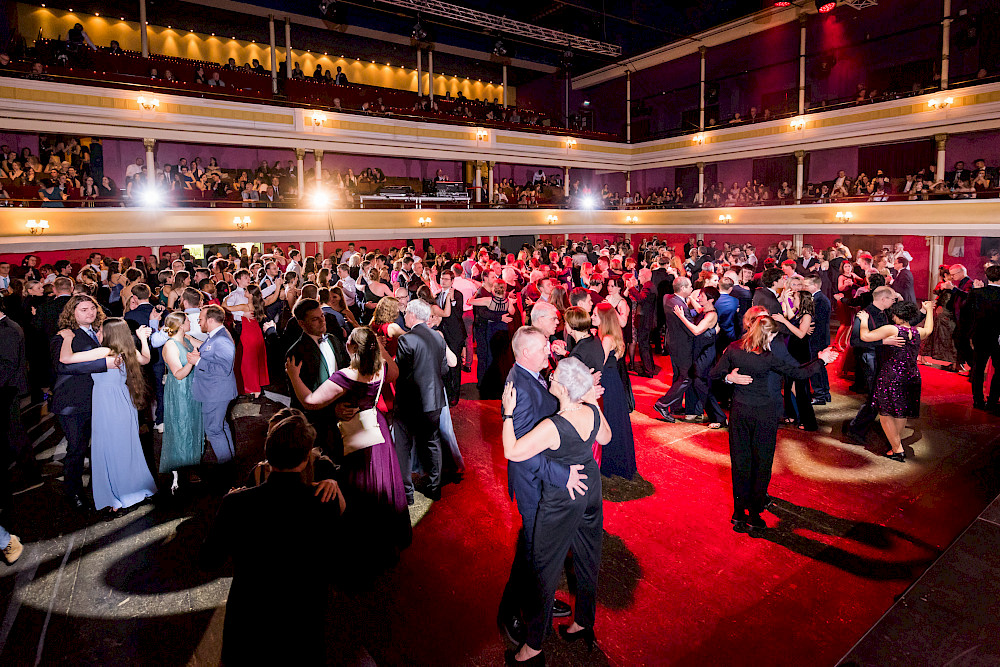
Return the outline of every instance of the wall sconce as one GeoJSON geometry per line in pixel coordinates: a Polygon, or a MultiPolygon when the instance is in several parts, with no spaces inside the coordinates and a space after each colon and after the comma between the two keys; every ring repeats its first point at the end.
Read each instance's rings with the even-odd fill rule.
{"type": "Polygon", "coordinates": [[[701,133],[694,135],[692,139],[695,144],[699,145],[703,145],[705,142],[705,135],[701,133]]]}
{"type": "Polygon", "coordinates": [[[241,217],[237,216],[233,218],[233,222],[237,229],[242,231],[248,228],[251,223],[251,218],[248,216],[241,217]]]}
{"type": "Polygon", "coordinates": [[[849,223],[853,217],[853,215],[850,211],[842,212],[836,212],[836,218],[838,222],[842,222],[849,223]]]}
{"type": "Polygon", "coordinates": [[[421,217],[418,219],[418,223],[421,227],[425,227],[432,223],[432,219],[429,217],[421,217]]]}
{"type": "Polygon", "coordinates": [[[32,235],[38,235],[44,233],[44,230],[49,229],[49,223],[45,220],[28,220],[25,225],[26,227],[32,235]]]}
{"type": "Polygon", "coordinates": [[[322,112],[314,111],[311,117],[312,122],[314,126],[321,126],[326,120],[326,116],[322,112]]]}
{"type": "Polygon", "coordinates": [[[551,214],[546,217],[546,222],[550,225],[554,224],[558,222],[558,217],[555,215],[551,214]]]}
{"type": "Polygon", "coordinates": [[[948,97],[943,99],[939,99],[935,98],[928,101],[928,107],[932,109],[943,109],[948,107],[952,105],[954,101],[953,97],[948,97]]]}
{"type": "Polygon", "coordinates": [[[140,95],[137,99],[138,104],[144,109],[148,111],[156,110],[159,105],[159,100],[154,97],[150,98],[140,95]]]}
{"type": "Polygon", "coordinates": [[[626,223],[629,224],[637,224],[639,221],[639,217],[630,215],[626,217],[626,223]]]}
{"type": "Polygon", "coordinates": [[[805,125],[805,119],[800,117],[796,117],[790,121],[790,125],[793,130],[802,130],[805,125]]]}
{"type": "Polygon", "coordinates": [[[577,142],[575,139],[571,138],[567,138],[566,141],[566,145],[568,149],[576,148],[577,142]]]}
{"type": "Polygon", "coordinates": [[[480,128],[476,130],[476,136],[477,140],[484,141],[488,139],[488,132],[484,129],[480,128]]]}
{"type": "Polygon", "coordinates": [[[733,219],[732,215],[728,214],[721,214],[723,215],[719,215],[719,221],[723,223],[730,223],[734,220],[733,219]]]}

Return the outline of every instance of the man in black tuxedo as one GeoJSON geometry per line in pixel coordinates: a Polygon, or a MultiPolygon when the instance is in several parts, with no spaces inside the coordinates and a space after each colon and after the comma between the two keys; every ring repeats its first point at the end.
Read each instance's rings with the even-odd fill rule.
{"type": "MultiPolygon", "coordinates": [[[[765,307],[769,314],[782,314],[782,309],[778,299],[779,290],[784,288],[787,280],[783,271],[778,268],[767,268],[761,275],[761,287],[753,293],[752,305],[765,307]]],[[[790,332],[784,324],[778,323],[778,333],[786,335],[790,332]]]]}
{"type": "MultiPolygon", "coordinates": [[[[864,342],[860,337],[860,320],[855,316],[852,326],[850,344],[854,351],[856,362],[856,373],[864,373],[864,380],[856,378],[855,384],[866,389],[867,399],[844,432],[848,438],[857,444],[865,445],[868,431],[878,416],[878,412],[873,400],[874,386],[879,364],[879,351],[884,345],[901,346],[904,342],[900,336],[893,336],[874,343],[864,342]]],[[[876,288],[872,294],[872,303],[863,308],[869,315],[869,330],[873,330],[888,323],[888,317],[885,311],[896,301],[895,291],[890,287],[884,285],[876,288]]]]}
{"type": "MultiPolygon", "coordinates": [[[[805,287],[812,294],[814,303],[814,312],[813,316],[814,330],[809,339],[810,360],[818,357],[818,353],[830,345],[830,325],[832,306],[829,300],[821,290],[822,280],[819,275],[814,274],[805,278],[805,287]]],[[[824,364],[810,380],[813,396],[813,404],[826,404],[832,400],[828,375],[824,364]]]]}
{"type": "Polygon", "coordinates": [[[325,664],[324,622],[331,574],[335,568],[325,567],[310,568],[305,565],[329,562],[343,546],[339,529],[345,502],[335,482],[325,481],[316,486],[303,482],[302,472],[306,467],[316,433],[301,416],[293,415],[277,423],[266,438],[265,453],[272,470],[262,485],[229,493],[223,499],[217,516],[201,551],[201,565],[205,570],[217,571],[230,559],[233,565],[233,578],[229,593],[223,630],[222,663],[231,665],[274,663],[305,665],[325,664]]]}
{"type": "MultiPolygon", "coordinates": [[[[64,469],[64,487],[71,505],[78,509],[83,509],[83,482],[84,462],[90,438],[93,382],[91,373],[107,372],[107,365],[104,359],[76,364],[63,364],[59,361],[63,338],[57,335],[50,340],[50,352],[56,376],[53,386],[52,410],[57,416],[67,441],[67,452],[63,461],[64,469]]],[[[59,322],[59,329],[68,328],[74,331],[72,346],[73,352],[87,351],[100,346],[96,335],[104,319],[104,313],[92,297],[85,295],[74,295],[67,302],[59,322]]]]}
{"type": "Polygon", "coordinates": [[[992,265],[985,268],[988,283],[983,287],[971,290],[965,311],[970,321],[968,334],[971,344],[973,356],[970,378],[972,385],[973,404],[975,408],[996,411],[1000,400],[1000,333],[1000,266],[992,265]],[[994,373],[988,396],[984,401],[984,381],[986,366],[991,359],[993,363],[994,373]]]}
{"type": "Polygon", "coordinates": [[[73,293],[74,281],[68,277],[60,276],[53,281],[53,296],[45,302],[38,308],[33,320],[33,324],[35,328],[42,331],[48,340],[55,336],[59,328],[58,323],[63,310],[73,293]]]}
{"type": "MultiPolygon", "coordinates": [[[[302,333],[287,351],[286,358],[301,364],[300,377],[310,391],[314,391],[335,372],[350,365],[349,355],[341,341],[334,336],[327,335],[327,320],[318,301],[310,298],[299,299],[293,309],[294,320],[302,333]]],[[[294,391],[290,391],[291,406],[303,411],[317,432],[317,445],[336,462],[343,458],[343,447],[337,426],[337,419],[333,405],[317,410],[307,410],[301,405],[294,391]]]]}
{"type": "Polygon", "coordinates": [[[908,266],[910,261],[905,257],[901,256],[897,256],[893,263],[896,273],[892,283],[892,288],[901,296],[904,301],[910,302],[919,305],[916,299],[913,276],[908,266]]]}
{"type": "Polygon", "coordinates": [[[974,286],[972,279],[968,276],[966,268],[960,264],[954,264],[949,267],[949,279],[943,283],[942,288],[951,290],[953,296],[946,307],[953,312],[956,325],[953,338],[958,354],[959,363],[970,363],[972,358],[972,351],[969,347],[968,333],[969,329],[968,322],[964,321],[967,311],[965,307],[971,290],[974,286]]]}
{"type": "MultiPolygon", "coordinates": [[[[463,317],[464,309],[464,295],[453,287],[454,273],[450,270],[443,270],[439,276],[440,291],[436,298],[436,302],[439,308],[444,308],[447,301],[450,301],[450,316],[442,318],[439,328],[444,337],[447,347],[455,354],[457,359],[462,359],[462,350],[465,344],[467,334],[463,317]]],[[[459,401],[461,386],[461,365],[457,365],[448,369],[444,382],[450,405],[454,407],[459,401]]],[[[471,350],[468,355],[471,359],[471,350]]]]}
{"type": "Polygon", "coordinates": [[[804,244],[802,247],[802,253],[797,262],[797,272],[801,275],[805,275],[819,270],[821,262],[820,258],[815,255],[813,246],[810,244],[804,244]]]}
{"type": "MultiPolygon", "coordinates": [[[[535,583],[531,558],[533,543],[534,523],[541,497],[542,480],[554,486],[564,486],[581,495],[586,491],[580,476],[581,465],[569,467],[553,462],[541,454],[522,462],[508,462],[508,493],[517,503],[522,522],[511,572],[500,603],[498,621],[514,643],[522,643],[525,637],[524,614],[530,605],[535,583]]],[[[548,390],[548,384],[540,372],[549,365],[549,349],[548,338],[542,330],[532,326],[525,326],[518,329],[512,340],[515,363],[506,379],[506,384],[513,384],[518,396],[526,399],[518,401],[511,415],[503,415],[503,419],[512,419],[516,436],[520,437],[528,433],[540,422],[558,412],[559,402],[548,390]]],[[[553,616],[569,616],[569,606],[556,599],[553,604],[553,616]]]]}
{"type": "MultiPolygon", "coordinates": [[[[147,284],[137,283],[132,286],[130,301],[130,310],[124,315],[124,319],[134,334],[140,327],[148,326],[157,331],[163,310],[161,305],[159,309],[149,302],[151,290],[147,284]]],[[[165,369],[165,365],[160,351],[162,346],[154,346],[151,339],[149,347],[150,351],[150,362],[143,367],[143,371],[147,376],[147,380],[155,393],[156,404],[153,415],[153,419],[156,430],[162,433],[164,409],[164,385],[163,380],[165,369]]]]}
{"type": "Polygon", "coordinates": [[[408,503],[413,504],[413,488],[410,452],[415,445],[417,455],[425,457],[424,469],[428,474],[424,495],[433,500],[439,500],[442,474],[442,458],[440,424],[440,414],[445,405],[443,378],[449,368],[446,356],[446,345],[443,337],[425,324],[431,315],[430,305],[418,299],[408,302],[404,317],[408,331],[398,338],[396,362],[399,368],[399,376],[396,383],[395,412],[393,427],[393,439],[400,465],[408,503]]]}
{"type": "Polygon", "coordinates": [[[666,394],[656,401],[654,408],[666,421],[673,423],[677,421],[670,413],[672,407],[679,406],[692,382],[691,373],[693,362],[693,337],[690,331],[673,309],[679,305],[686,313],[688,309],[686,300],[692,291],[691,279],[684,277],[677,277],[673,283],[674,293],[663,298],[663,306],[666,322],[667,341],[673,369],[672,383],[666,394]]]}
{"type": "Polygon", "coordinates": [[[644,268],[639,270],[638,278],[640,284],[632,287],[629,291],[628,295],[635,305],[632,312],[635,340],[642,366],[638,373],[640,377],[653,377],[654,369],[651,348],[651,336],[657,325],[657,300],[656,287],[652,280],[652,273],[650,269],[644,268]]]}
{"type": "Polygon", "coordinates": [[[9,509],[12,498],[11,489],[7,480],[10,459],[16,460],[22,467],[25,474],[32,482],[40,480],[40,473],[20,418],[19,398],[28,392],[25,339],[22,327],[4,313],[0,303],[0,509],[9,509]]]}

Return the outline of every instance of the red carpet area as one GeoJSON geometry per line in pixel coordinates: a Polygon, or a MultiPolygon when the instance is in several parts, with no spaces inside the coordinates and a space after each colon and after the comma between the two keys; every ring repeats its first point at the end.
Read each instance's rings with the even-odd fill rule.
{"type": "MultiPolygon", "coordinates": [[[[731,488],[727,431],[711,431],[701,424],[668,424],[653,418],[652,403],[669,385],[669,369],[651,380],[633,378],[638,410],[632,414],[641,482],[605,479],[605,536],[596,630],[599,648],[591,656],[551,635],[545,646],[549,664],[682,665],[727,664],[834,665],[909,585],[997,494],[995,448],[1000,420],[972,408],[966,377],[923,366],[923,414],[906,433],[907,463],[883,459],[881,434],[865,448],[839,441],[841,423],[855,413],[860,397],[847,392],[845,380],[834,380],[835,402],[818,408],[819,434],[781,428],[770,493],[777,503],[765,517],[772,529],[763,540],[731,531],[731,488]]],[[[499,401],[462,400],[453,417],[468,469],[463,482],[445,487],[442,501],[433,504],[415,527],[414,542],[389,580],[367,601],[371,608],[386,607],[356,631],[377,664],[500,664],[506,643],[495,625],[496,608],[508,573],[520,516],[506,495],[506,464],[499,439],[499,401]]]]}

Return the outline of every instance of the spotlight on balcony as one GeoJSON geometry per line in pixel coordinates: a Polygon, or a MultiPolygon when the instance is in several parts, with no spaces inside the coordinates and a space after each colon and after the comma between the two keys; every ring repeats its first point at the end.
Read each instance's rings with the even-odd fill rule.
{"type": "Polygon", "coordinates": [[[25,226],[31,235],[38,235],[43,234],[45,230],[49,228],[49,223],[45,220],[37,220],[27,220],[27,221],[25,226]]]}
{"type": "Polygon", "coordinates": [[[155,187],[150,187],[142,190],[140,196],[141,205],[148,208],[154,208],[159,206],[163,200],[160,190],[155,187]]]}
{"type": "Polygon", "coordinates": [[[319,209],[324,209],[329,207],[330,203],[330,197],[326,192],[320,191],[312,193],[311,202],[313,207],[319,209]]]}
{"type": "Polygon", "coordinates": [[[595,197],[591,195],[588,195],[581,198],[580,203],[580,208],[586,210],[591,210],[595,208],[597,201],[595,197]]]}

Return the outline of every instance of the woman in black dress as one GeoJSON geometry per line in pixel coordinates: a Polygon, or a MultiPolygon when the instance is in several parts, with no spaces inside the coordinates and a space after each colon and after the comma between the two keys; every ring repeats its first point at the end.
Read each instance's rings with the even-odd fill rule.
{"type": "Polygon", "coordinates": [[[715,304],[721,294],[716,287],[709,286],[700,289],[697,301],[702,310],[695,323],[684,317],[682,306],[675,306],[674,310],[680,321],[694,334],[693,359],[693,387],[698,406],[703,406],[709,421],[708,427],[712,429],[726,428],[727,420],[717,399],[711,389],[711,381],[709,373],[716,359],[716,342],[718,334],[718,314],[715,308],[715,304]]]}
{"type": "Polygon", "coordinates": [[[505,658],[508,665],[529,664],[544,664],[544,657],[540,657],[542,641],[551,627],[552,600],[568,553],[572,549],[577,584],[574,623],[559,628],[560,635],[567,641],[582,639],[592,648],[595,640],[596,592],[603,534],[603,513],[600,472],[591,452],[591,442],[608,443],[611,438],[611,429],[598,407],[590,370],[577,358],[565,358],[557,365],[549,391],[559,400],[560,410],[520,438],[515,437],[512,415],[518,399],[513,384],[507,384],[502,398],[503,418],[502,438],[506,458],[512,461],[524,461],[540,453],[563,465],[583,465],[589,488],[583,496],[568,495],[565,487],[544,483],[535,522],[532,561],[537,579],[537,596],[532,605],[525,642],[516,653],[512,650],[507,651],[505,658]]]}
{"type": "Polygon", "coordinates": [[[824,364],[832,363],[838,356],[830,347],[819,353],[818,358],[798,367],[786,362],[770,352],[771,342],[778,332],[778,325],[770,316],[764,316],[754,321],[740,341],[730,344],[709,374],[714,380],[723,379],[734,387],[729,426],[729,439],[732,468],[734,501],[733,530],[757,537],[767,526],[760,514],[767,506],[767,494],[776,443],[779,405],[774,400],[768,386],[768,376],[772,371],[799,379],[809,378],[824,364]]]}
{"type": "MultiPolygon", "coordinates": [[[[787,341],[788,352],[798,363],[804,363],[810,360],[809,339],[814,329],[813,318],[815,310],[813,298],[810,292],[793,288],[788,291],[790,296],[782,295],[781,304],[785,314],[774,314],[773,318],[780,324],[784,324],[788,329],[790,334],[787,341]]],[[[785,423],[797,425],[802,431],[818,431],[814,408],[811,403],[812,397],[809,380],[793,379],[786,376],[784,380],[784,397],[785,423]]]]}

